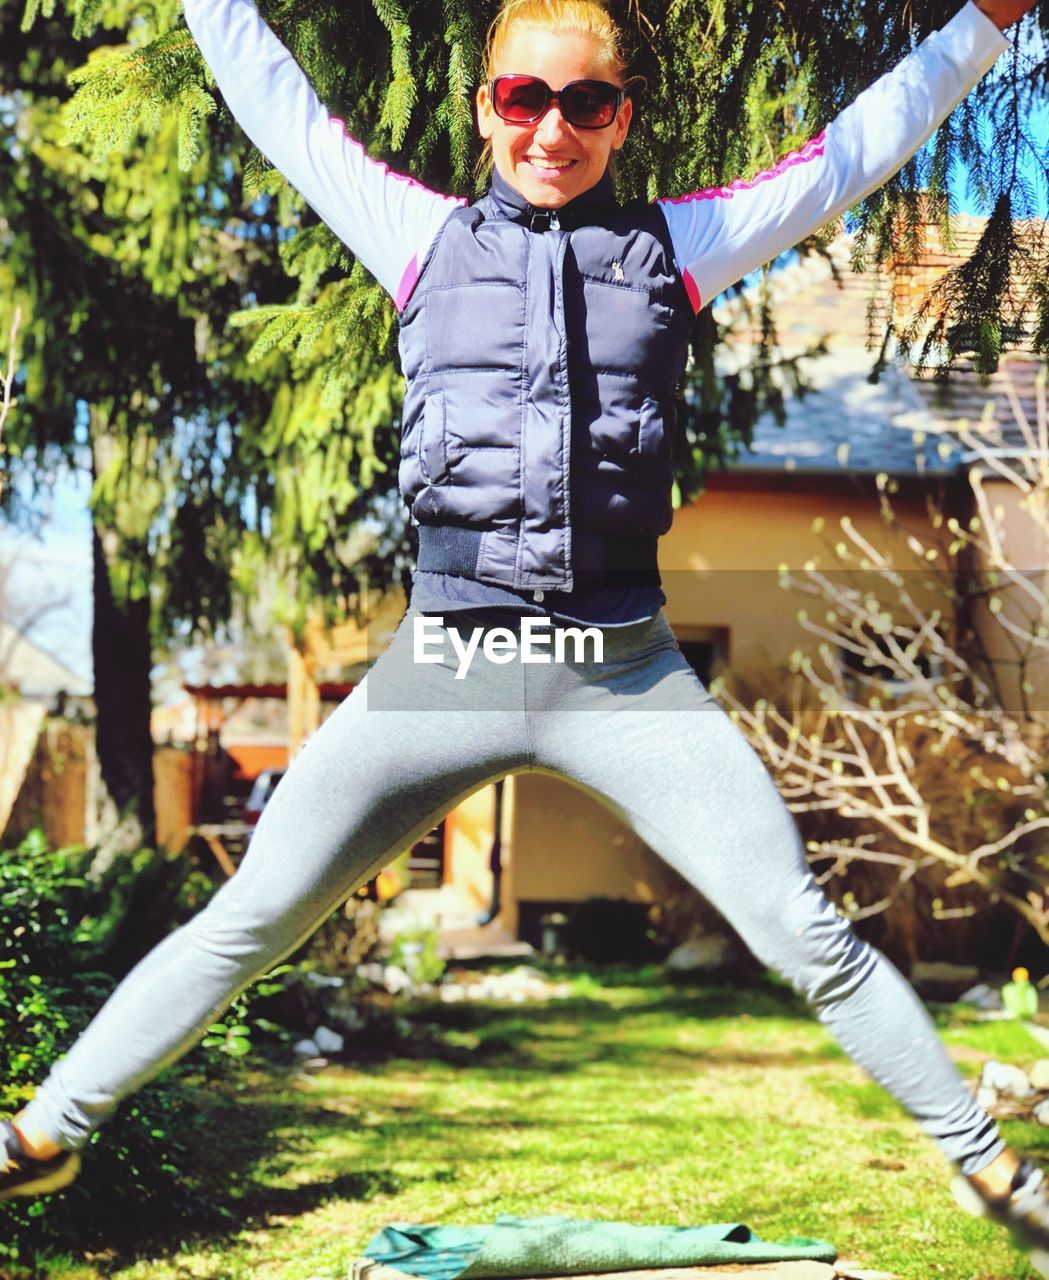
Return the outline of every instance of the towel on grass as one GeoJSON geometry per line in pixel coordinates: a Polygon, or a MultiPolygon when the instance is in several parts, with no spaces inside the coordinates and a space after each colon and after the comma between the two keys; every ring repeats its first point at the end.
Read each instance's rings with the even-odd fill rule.
{"type": "Polygon", "coordinates": [[[576,1219],[561,1215],[530,1217],[500,1214],[493,1224],[463,1226],[443,1225],[389,1224],[370,1241],[363,1255],[369,1260],[429,1280],[469,1280],[576,1275],[641,1269],[802,1260],[834,1263],[838,1251],[827,1241],[793,1236],[780,1242],[762,1241],[749,1227],[738,1223],[685,1226],[636,1225],[620,1222],[576,1219]]]}

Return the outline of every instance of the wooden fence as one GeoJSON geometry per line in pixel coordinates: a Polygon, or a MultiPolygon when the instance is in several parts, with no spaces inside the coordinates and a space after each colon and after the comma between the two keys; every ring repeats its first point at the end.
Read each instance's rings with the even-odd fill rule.
{"type": "MultiPolygon", "coordinates": [[[[45,719],[1,836],[5,845],[15,844],[34,828],[41,828],[53,848],[97,842],[99,771],[92,727],[55,719],[45,719]]],[[[154,793],[156,809],[158,846],[178,851],[186,841],[187,829],[196,819],[204,771],[190,751],[163,746],[154,752],[154,793]]]]}

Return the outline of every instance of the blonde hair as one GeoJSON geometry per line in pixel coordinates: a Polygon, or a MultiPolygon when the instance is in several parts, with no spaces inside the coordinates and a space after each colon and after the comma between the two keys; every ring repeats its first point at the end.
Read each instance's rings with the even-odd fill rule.
{"type": "MultiPolygon", "coordinates": [[[[628,59],[621,29],[599,0],[505,0],[489,27],[483,57],[483,79],[489,82],[494,76],[494,70],[513,30],[523,27],[581,34],[594,40],[598,47],[598,58],[617,83],[623,85],[628,59]]],[[[475,181],[478,185],[487,180],[493,167],[491,139],[486,139],[482,152],[474,168],[475,181]]],[[[610,166],[614,161],[614,152],[610,159],[610,166]]]]}

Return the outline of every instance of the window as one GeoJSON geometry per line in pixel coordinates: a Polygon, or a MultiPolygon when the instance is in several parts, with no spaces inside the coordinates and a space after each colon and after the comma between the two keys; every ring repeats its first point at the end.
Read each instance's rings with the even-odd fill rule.
{"type": "Polygon", "coordinates": [[[711,680],[719,674],[727,664],[729,631],[726,627],[705,627],[683,626],[675,629],[680,651],[705,687],[709,687],[711,680]]]}

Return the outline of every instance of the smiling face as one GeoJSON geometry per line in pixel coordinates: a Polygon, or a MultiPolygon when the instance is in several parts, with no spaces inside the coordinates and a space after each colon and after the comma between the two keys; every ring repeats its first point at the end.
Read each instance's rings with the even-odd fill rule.
{"type": "MultiPolygon", "coordinates": [[[[625,99],[612,125],[601,129],[577,129],[563,119],[558,102],[554,102],[538,122],[524,125],[512,124],[500,118],[494,110],[486,84],[477,93],[478,128],[482,138],[491,140],[493,162],[502,177],[536,207],[557,208],[595,185],[605,173],[611,151],[623,146],[631,116],[631,102],[625,99]]],[[[622,83],[601,57],[600,44],[590,35],[521,24],[510,30],[492,70],[492,78],[504,74],[536,75],[556,91],[573,80],[594,79],[622,83]]]]}

